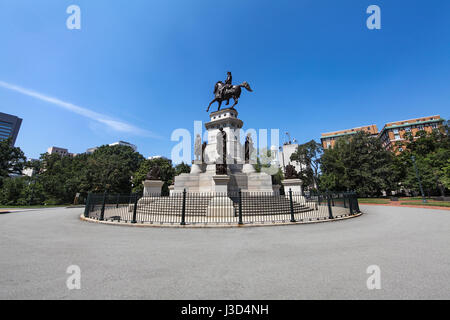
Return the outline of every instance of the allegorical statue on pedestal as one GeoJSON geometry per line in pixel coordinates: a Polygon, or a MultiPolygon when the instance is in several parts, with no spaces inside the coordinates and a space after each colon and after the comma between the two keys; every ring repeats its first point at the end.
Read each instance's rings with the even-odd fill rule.
{"type": "Polygon", "coordinates": [[[202,159],[201,157],[202,163],[205,163],[205,151],[207,144],[207,142],[204,142],[202,145],[202,159]]]}
{"type": "Polygon", "coordinates": [[[285,168],[285,179],[297,179],[299,177],[297,172],[294,166],[289,164],[285,168]]]}
{"type": "Polygon", "coordinates": [[[216,174],[221,175],[226,175],[227,173],[227,164],[226,160],[227,156],[227,145],[226,143],[227,139],[227,135],[223,128],[220,128],[218,133],[216,137],[216,150],[219,156],[217,160],[216,161],[216,174]]]}
{"type": "Polygon", "coordinates": [[[202,144],[200,134],[197,134],[195,141],[194,148],[194,150],[195,160],[198,161],[202,160],[202,144]]]}
{"type": "Polygon", "coordinates": [[[160,180],[161,172],[160,167],[158,165],[154,165],[151,169],[146,176],[146,180],[160,180]]]}
{"type": "Polygon", "coordinates": [[[244,159],[245,157],[245,163],[249,163],[250,160],[254,150],[254,145],[251,136],[251,134],[249,133],[246,138],[245,145],[245,154],[244,159]]]}
{"type": "Polygon", "coordinates": [[[251,92],[253,91],[250,86],[246,81],[239,85],[232,85],[232,76],[231,72],[227,72],[227,79],[224,81],[226,82],[218,81],[215,86],[214,91],[215,98],[211,101],[206,111],[209,112],[210,107],[214,102],[218,102],[218,110],[220,110],[223,101],[227,101],[226,105],[229,105],[230,98],[234,98],[234,103],[231,108],[237,105],[242,91],[241,90],[242,87],[246,89],[251,92]]]}

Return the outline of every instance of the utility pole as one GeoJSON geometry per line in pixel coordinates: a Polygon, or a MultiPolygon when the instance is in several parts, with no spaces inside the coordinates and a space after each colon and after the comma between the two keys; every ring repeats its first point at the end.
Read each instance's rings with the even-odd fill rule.
{"type": "Polygon", "coordinates": [[[415,156],[411,156],[411,157],[415,171],[416,176],[419,183],[419,185],[423,201],[423,203],[427,203],[427,199],[426,201],[424,193],[422,186],[421,181],[418,170],[416,164],[415,160],[415,156]]]}

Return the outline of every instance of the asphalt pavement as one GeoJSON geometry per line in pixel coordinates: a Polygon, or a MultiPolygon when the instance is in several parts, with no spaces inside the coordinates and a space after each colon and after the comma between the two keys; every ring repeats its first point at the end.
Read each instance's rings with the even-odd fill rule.
{"type": "Polygon", "coordinates": [[[141,228],[105,225],[81,221],[79,217],[83,210],[61,208],[26,211],[0,215],[0,299],[450,299],[450,211],[378,206],[361,206],[362,216],[349,220],[305,225],[201,229],[157,228],[141,228]],[[65,273],[70,265],[80,266],[81,274],[81,289],[69,290],[65,282],[71,274],[65,273]],[[374,264],[380,268],[381,289],[368,290],[366,282],[370,275],[365,271],[374,264]]]}

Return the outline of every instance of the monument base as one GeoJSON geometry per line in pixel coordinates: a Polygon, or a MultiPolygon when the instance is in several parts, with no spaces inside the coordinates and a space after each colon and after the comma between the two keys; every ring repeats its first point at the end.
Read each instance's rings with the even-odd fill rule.
{"type": "Polygon", "coordinates": [[[286,197],[289,197],[289,192],[291,189],[292,193],[293,201],[297,202],[302,203],[306,200],[305,199],[302,195],[302,180],[300,179],[283,179],[282,183],[284,187],[286,197]]]}
{"type": "Polygon", "coordinates": [[[143,180],[144,189],[143,196],[146,197],[150,196],[161,195],[161,189],[164,183],[163,181],[159,180],[145,180],[144,182],[143,180]]]}
{"type": "Polygon", "coordinates": [[[210,217],[231,217],[235,216],[235,212],[233,204],[233,201],[229,198],[225,196],[216,196],[212,198],[211,197],[207,210],[207,216],[210,217]]]}
{"type": "Polygon", "coordinates": [[[187,192],[194,193],[236,193],[240,190],[243,192],[258,192],[273,195],[272,180],[271,176],[265,173],[257,173],[254,167],[255,159],[252,158],[253,151],[249,149],[247,154],[245,147],[240,142],[240,130],[243,126],[243,122],[238,117],[238,113],[235,109],[227,108],[210,114],[210,122],[204,124],[208,132],[208,143],[202,150],[198,149],[200,144],[197,142],[197,157],[201,150],[203,161],[198,160],[194,160],[189,174],[185,173],[175,177],[173,190],[171,190],[171,194],[175,194],[182,193],[185,188],[187,192]],[[224,167],[222,172],[227,174],[221,175],[216,174],[216,168],[218,159],[223,159],[220,150],[225,149],[226,155],[226,171],[224,167]],[[218,144],[221,138],[226,140],[218,144]]]}

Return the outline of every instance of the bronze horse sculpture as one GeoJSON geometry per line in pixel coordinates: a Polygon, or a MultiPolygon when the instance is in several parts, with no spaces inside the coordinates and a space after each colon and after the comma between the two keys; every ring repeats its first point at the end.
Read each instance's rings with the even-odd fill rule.
{"type": "Polygon", "coordinates": [[[242,91],[241,88],[242,87],[251,92],[253,91],[250,86],[246,81],[239,85],[234,85],[226,87],[227,85],[222,82],[223,81],[218,81],[215,86],[214,91],[215,98],[211,101],[206,111],[208,112],[211,106],[214,102],[218,102],[218,112],[220,109],[223,101],[227,101],[226,105],[228,105],[231,98],[235,99],[232,108],[237,105],[242,91]]]}

